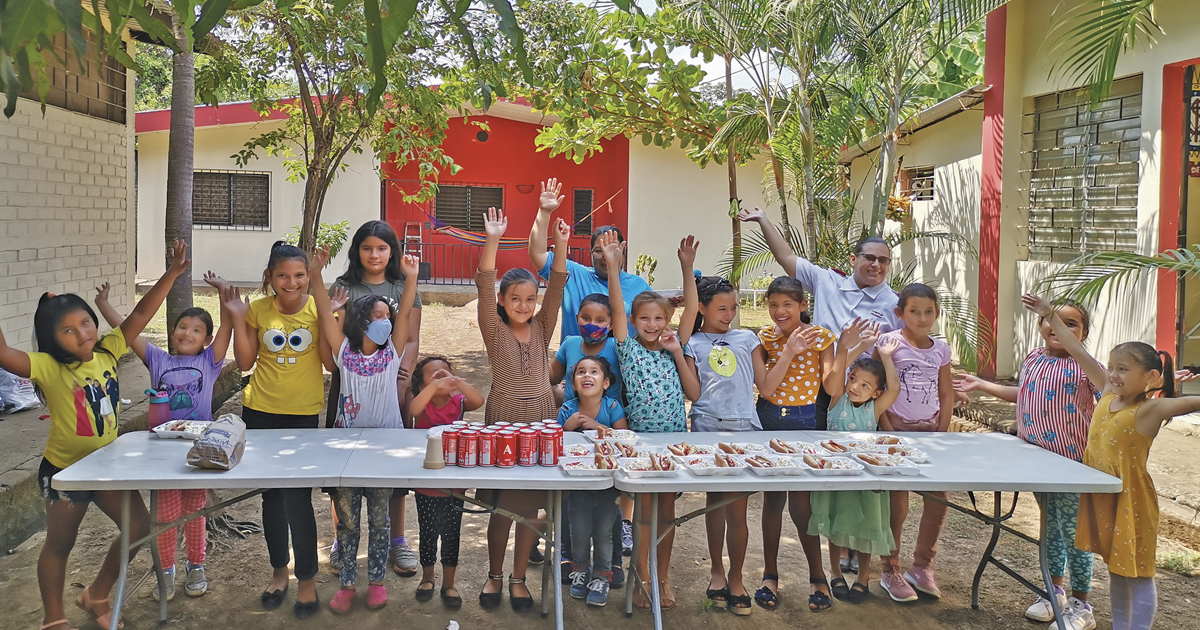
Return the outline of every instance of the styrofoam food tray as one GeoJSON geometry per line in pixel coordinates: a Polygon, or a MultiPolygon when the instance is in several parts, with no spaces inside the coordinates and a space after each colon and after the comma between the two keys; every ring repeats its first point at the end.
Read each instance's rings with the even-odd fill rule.
{"type": "MultiPolygon", "coordinates": [[[[878,475],[916,475],[920,474],[919,468],[902,458],[896,458],[903,463],[887,466],[875,466],[860,459],[857,453],[852,456],[852,460],[862,465],[867,470],[873,474],[878,475]]],[[[871,455],[874,453],[865,453],[871,455]]]]}
{"type": "MultiPolygon", "coordinates": [[[[777,464],[781,458],[786,458],[792,461],[796,465],[792,466],[778,466],[770,468],[761,468],[747,465],[750,472],[758,476],[777,476],[781,475],[796,476],[804,474],[808,468],[803,466],[802,455],[782,454],[759,455],[777,464]]],[[[738,456],[743,460],[754,455],[738,456]]]]}
{"type": "Polygon", "coordinates": [[[642,460],[649,461],[648,458],[619,458],[618,461],[621,471],[627,476],[631,478],[644,478],[671,477],[677,475],[679,466],[676,463],[676,469],[668,471],[652,470],[632,470],[628,467],[633,461],[642,460]]]}
{"type": "Polygon", "coordinates": [[[875,452],[881,454],[888,454],[887,450],[892,447],[899,447],[903,449],[903,453],[898,453],[901,457],[914,463],[929,463],[929,456],[923,451],[913,446],[905,444],[899,445],[878,445],[875,452]]]}
{"type": "MultiPolygon", "coordinates": [[[[774,451],[765,445],[765,443],[749,442],[725,442],[731,445],[742,449],[747,452],[744,454],[769,454],[774,451]]],[[[723,453],[718,446],[717,451],[723,453]]]]}
{"type": "Polygon", "coordinates": [[[698,447],[704,452],[692,453],[692,455],[710,455],[716,453],[716,448],[714,445],[706,444],[693,444],[684,442],[682,443],[676,443],[669,446],[674,446],[685,443],[692,447],[698,447]]]}
{"type": "Polygon", "coordinates": [[[561,470],[566,474],[570,476],[587,477],[595,477],[612,476],[616,470],[591,468],[577,469],[568,468],[568,464],[579,462],[588,463],[594,463],[594,456],[586,457],[560,457],[558,465],[561,470]]]}
{"type": "Polygon", "coordinates": [[[200,438],[204,431],[209,425],[211,421],[185,420],[179,421],[170,421],[160,425],[151,430],[160,438],[171,438],[195,440],[200,438]],[[178,427],[182,424],[183,428],[171,429],[174,427],[178,427]]]}
{"type": "Polygon", "coordinates": [[[767,443],[769,449],[769,453],[789,456],[800,457],[805,453],[823,456],[828,456],[832,455],[818,444],[800,441],[787,441],[779,440],[787,445],[802,449],[802,453],[790,453],[777,451],[770,448],[770,442],[767,443]]]}
{"type": "Polygon", "coordinates": [[[631,436],[623,439],[605,438],[599,438],[596,430],[585,430],[583,433],[587,439],[593,442],[606,441],[616,442],[631,446],[637,443],[638,439],[637,435],[631,432],[628,434],[631,436]]]}
{"type": "Polygon", "coordinates": [[[672,456],[677,464],[687,469],[693,474],[699,476],[731,476],[740,474],[748,466],[736,458],[734,467],[719,467],[715,465],[715,455],[687,455],[685,456],[672,456]],[[689,462],[698,460],[706,462],[711,465],[707,467],[694,467],[689,462]]]}
{"type": "Polygon", "coordinates": [[[865,470],[865,466],[861,463],[846,457],[830,457],[824,459],[841,460],[850,464],[850,468],[838,469],[823,469],[813,468],[807,465],[801,458],[799,463],[811,474],[819,476],[852,476],[861,474],[865,470]]]}
{"type": "Polygon", "coordinates": [[[890,438],[897,439],[899,444],[912,444],[913,440],[911,438],[888,433],[859,432],[849,434],[850,439],[868,443],[877,446],[885,446],[879,442],[881,439],[890,438]]]}
{"type": "Polygon", "coordinates": [[[856,452],[873,452],[875,448],[874,444],[858,440],[843,438],[834,438],[836,439],[820,440],[817,445],[829,452],[833,457],[844,457],[856,452]],[[839,444],[847,448],[848,452],[842,453],[825,445],[831,442],[839,444]]]}
{"type": "Polygon", "coordinates": [[[592,444],[569,444],[564,446],[564,457],[590,457],[594,455],[594,448],[592,444]]]}

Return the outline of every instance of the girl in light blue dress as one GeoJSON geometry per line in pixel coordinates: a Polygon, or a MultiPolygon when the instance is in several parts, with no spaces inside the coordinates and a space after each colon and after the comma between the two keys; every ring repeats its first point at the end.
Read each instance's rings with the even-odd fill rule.
{"type": "MultiPolygon", "coordinates": [[[[813,492],[810,496],[812,514],[808,533],[824,535],[828,540],[832,578],[830,586],[834,597],[860,604],[869,596],[870,555],[887,555],[896,547],[890,527],[889,495],[883,492],[869,491],[841,491],[837,492],[813,492]],[[849,588],[841,572],[840,561],[843,548],[853,549],[859,554],[859,570],[853,587],[849,588]]],[[[859,356],[877,341],[878,326],[862,320],[856,320],[840,336],[833,368],[824,377],[824,387],[834,402],[828,414],[828,430],[833,431],[876,431],[880,417],[895,400],[899,392],[899,379],[891,357],[898,343],[886,339],[877,346],[880,360],[859,356]],[[848,373],[845,367],[849,357],[859,357],[851,363],[848,373]]]]}

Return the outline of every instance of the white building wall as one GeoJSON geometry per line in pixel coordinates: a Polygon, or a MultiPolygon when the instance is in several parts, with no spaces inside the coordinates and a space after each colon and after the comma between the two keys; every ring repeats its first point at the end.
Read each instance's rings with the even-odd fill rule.
{"type": "MultiPolygon", "coordinates": [[[[682,275],[677,256],[679,241],[688,234],[694,234],[701,242],[695,267],[707,275],[714,274],[718,261],[732,241],[732,223],[728,215],[729,201],[727,166],[712,164],[701,170],[678,148],[665,149],[629,142],[629,215],[628,232],[630,269],[638,253],[645,253],[658,258],[654,289],[669,290],[681,287],[682,275]]],[[[763,170],[761,161],[738,168],[738,192],[744,208],[758,207],[766,208],[769,216],[779,224],[778,206],[767,207],[762,190],[763,170]]],[[[773,262],[765,270],[777,276],[784,272],[773,262]]],[[[741,224],[744,231],[758,230],[756,224],[741,224]]],[[[791,219],[797,221],[797,207],[791,219]]]]}
{"type": "MultiPolygon", "coordinates": [[[[301,223],[304,182],[289,183],[282,156],[269,156],[260,150],[258,159],[251,162],[244,171],[271,173],[270,229],[254,231],[197,227],[193,228],[193,280],[199,283],[205,270],[211,270],[232,282],[258,284],[261,280],[271,245],[301,223]]],[[[168,131],[138,134],[138,203],[141,210],[137,227],[138,251],[138,277],[155,278],[163,272],[165,263],[165,221],[168,131]]],[[[321,218],[323,223],[350,222],[347,240],[363,222],[380,218],[378,165],[369,147],[364,147],[364,153],[347,155],[347,169],[340,173],[327,194],[321,218]]],[[[201,127],[195,130],[194,169],[239,170],[232,157],[253,137],[282,126],[282,121],[265,121],[258,123],[201,127]]],[[[330,262],[327,282],[346,269],[346,253],[345,249],[330,262]]]]}
{"type": "MultiPolygon", "coordinates": [[[[129,109],[130,124],[123,125],[47,105],[44,117],[37,102],[19,98],[13,118],[0,117],[0,321],[8,344],[27,350],[33,349],[33,315],[42,292],[75,293],[91,302],[100,283],[111,283],[110,300],[120,313],[132,308],[135,284],[132,252],[135,247],[134,191],[130,166],[133,160],[133,111],[129,109]]],[[[134,72],[127,74],[127,94],[133,95],[134,72]]]]}

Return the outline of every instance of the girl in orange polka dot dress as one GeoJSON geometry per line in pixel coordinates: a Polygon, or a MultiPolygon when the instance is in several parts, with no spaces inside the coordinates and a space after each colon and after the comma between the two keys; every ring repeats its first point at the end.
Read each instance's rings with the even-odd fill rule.
{"type": "Polygon", "coordinates": [[[1083,463],[1122,480],[1124,488],[1117,494],[1081,494],[1075,547],[1100,554],[1108,566],[1111,581],[1110,593],[1113,630],[1150,630],[1158,604],[1154,579],[1159,513],[1156,492],[1146,466],[1150,448],[1161,426],[1175,416],[1200,411],[1200,396],[1177,397],[1171,356],[1143,342],[1125,342],[1111,350],[1107,370],[1100,367],[1071,333],[1047,301],[1033,294],[1022,297],[1025,306],[1049,321],[1057,338],[1103,393],[1092,418],[1083,463]]]}
{"type": "MultiPolygon", "coordinates": [[[[760,390],[756,408],[764,431],[826,429],[816,424],[816,399],[823,376],[833,364],[835,335],[827,329],[809,323],[807,311],[808,303],[802,284],[794,278],[785,276],[772,280],[766,294],[768,310],[774,324],[759,331],[760,347],[755,351],[761,354],[767,369],[764,387],[760,390]]],[[[810,580],[815,587],[825,583],[819,536],[808,534],[808,523],[811,515],[808,492],[765,492],[762,511],[762,530],[765,565],[761,587],[755,592],[755,602],[771,610],[778,605],[778,572],[777,559],[785,505],[791,501],[790,513],[797,527],[802,546],[809,564],[810,580]]],[[[814,590],[813,610],[828,608],[828,590],[814,590]]]]}

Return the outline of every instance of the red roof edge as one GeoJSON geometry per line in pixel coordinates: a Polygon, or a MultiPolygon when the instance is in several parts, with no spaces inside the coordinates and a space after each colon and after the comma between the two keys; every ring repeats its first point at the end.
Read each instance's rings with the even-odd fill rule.
{"type": "MultiPolygon", "coordinates": [[[[265,116],[256,111],[251,102],[237,102],[211,106],[202,105],[195,108],[195,128],[224,125],[257,122],[263,120],[278,120],[287,118],[287,114],[278,109],[273,109],[265,116]]],[[[138,112],[135,117],[135,133],[166,131],[170,128],[171,113],[169,109],[138,112]]],[[[280,104],[289,104],[295,100],[294,98],[280,100],[280,104]]]]}

